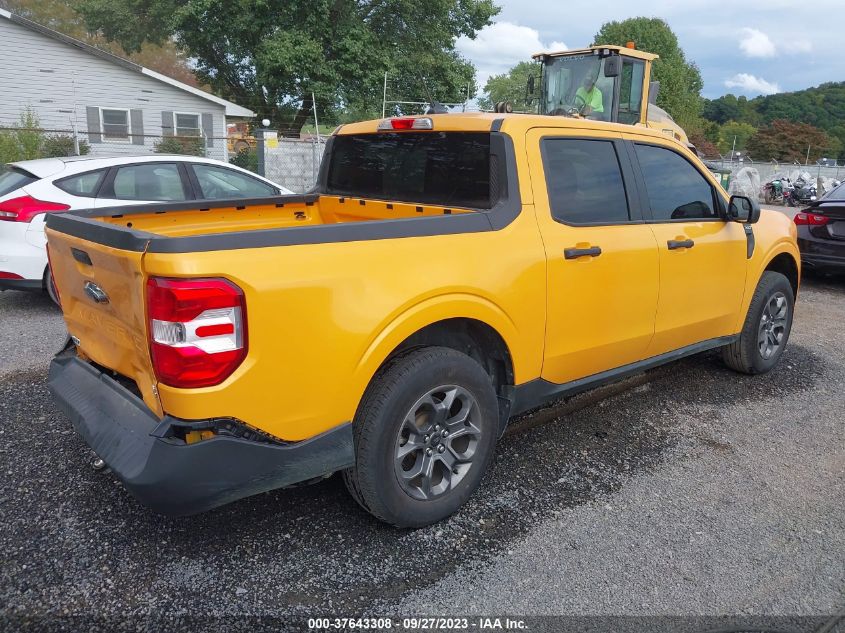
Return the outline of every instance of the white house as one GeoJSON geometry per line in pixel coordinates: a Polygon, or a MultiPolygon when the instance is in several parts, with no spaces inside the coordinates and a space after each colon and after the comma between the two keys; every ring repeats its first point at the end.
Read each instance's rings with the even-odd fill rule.
{"type": "Polygon", "coordinates": [[[250,118],[255,114],[248,109],[101,50],[4,10],[0,11],[0,128],[16,124],[25,108],[30,107],[37,113],[42,129],[70,134],[75,129],[90,145],[92,154],[115,155],[153,152],[155,143],[165,136],[197,136],[206,147],[208,157],[226,160],[227,156],[225,137],[227,119],[250,118]]]}

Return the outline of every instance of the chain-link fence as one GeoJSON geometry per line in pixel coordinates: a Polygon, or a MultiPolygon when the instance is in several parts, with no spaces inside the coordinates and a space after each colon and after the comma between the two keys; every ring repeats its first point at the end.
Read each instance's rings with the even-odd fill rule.
{"type": "Polygon", "coordinates": [[[221,160],[229,160],[232,140],[224,137],[188,136],[167,136],[142,134],[91,132],[84,130],[61,129],[25,128],[16,127],[0,127],[0,162],[4,163],[22,160],[79,155],[89,155],[93,157],[108,157],[155,154],[153,153],[191,155],[221,160]]]}
{"type": "Polygon", "coordinates": [[[742,161],[717,160],[706,159],[706,163],[710,166],[729,171],[734,174],[743,168],[749,167],[757,170],[763,183],[768,182],[771,178],[782,175],[790,175],[796,172],[800,174],[808,173],[814,178],[841,180],[845,177],[845,166],[839,166],[833,160],[830,165],[807,165],[790,163],[742,161]]]}
{"type": "Polygon", "coordinates": [[[324,139],[284,139],[261,141],[252,137],[225,137],[110,134],[83,130],[28,128],[16,126],[0,127],[0,164],[43,158],[83,155],[94,157],[114,157],[157,154],[168,155],[189,155],[227,161],[264,176],[279,185],[298,193],[308,190],[315,184],[325,145],[324,139]],[[263,169],[260,153],[264,149],[263,169]]]}

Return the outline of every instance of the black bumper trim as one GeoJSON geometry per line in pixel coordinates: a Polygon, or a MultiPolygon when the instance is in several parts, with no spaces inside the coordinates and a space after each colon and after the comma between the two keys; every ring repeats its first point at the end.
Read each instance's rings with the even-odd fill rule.
{"type": "Polygon", "coordinates": [[[191,515],[217,507],[244,497],[301,482],[352,466],[354,462],[352,426],[346,423],[307,440],[286,445],[276,445],[220,436],[188,445],[153,436],[154,429],[174,418],[158,419],[141,400],[118,383],[88,364],[73,356],[59,356],[54,359],[50,368],[48,386],[63,412],[68,416],[76,430],[100,458],[106,462],[131,494],[154,511],[171,516],[191,515]]]}
{"type": "Polygon", "coordinates": [[[44,289],[42,280],[38,279],[34,280],[20,279],[8,279],[4,278],[0,280],[0,291],[10,290],[33,291],[39,291],[44,289]]]}
{"type": "Polygon", "coordinates": [[[841,257],[828,255],[823,255],[812,253],[801,252],[801,256],[802,264],[807,267],[812,269],[833,270],[845,270],[845,257],[841,257]]]}

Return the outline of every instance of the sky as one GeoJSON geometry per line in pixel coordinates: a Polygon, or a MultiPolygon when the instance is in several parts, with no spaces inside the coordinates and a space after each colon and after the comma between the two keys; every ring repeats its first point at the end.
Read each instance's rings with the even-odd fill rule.
{"type": "Polygon", "coordinates": [[[604,22],[638,16],[659,17],[666,20],[676,34],[688,60],[696,63],[703,75],[703,97],[715,98],[729,92],[750,97],[799,90],[830,81],[845,81],[845,56],[841,54],[843,0],[664,0],[638,0],[496,0],[501,9],[492,24],[480,32],[474,40],[463,37],[458,40],[457,49],[476,65],[478,85],[482,91],[488,77],[505,72],[519,61],[529,60],[532,53],[586,47],[604,22]]]}

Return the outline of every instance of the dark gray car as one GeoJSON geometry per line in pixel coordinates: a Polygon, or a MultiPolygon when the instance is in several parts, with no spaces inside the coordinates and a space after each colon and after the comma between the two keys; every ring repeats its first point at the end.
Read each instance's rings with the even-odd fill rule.
{"type": "Polygon", "coordinates": [[[838,271],[845,272],[845,182],[831,191],[821,199],[815,201],[795,215],[794,219],[798,232],[798,244],[803,265],[809,270],[828,272],[838,271]]]}

